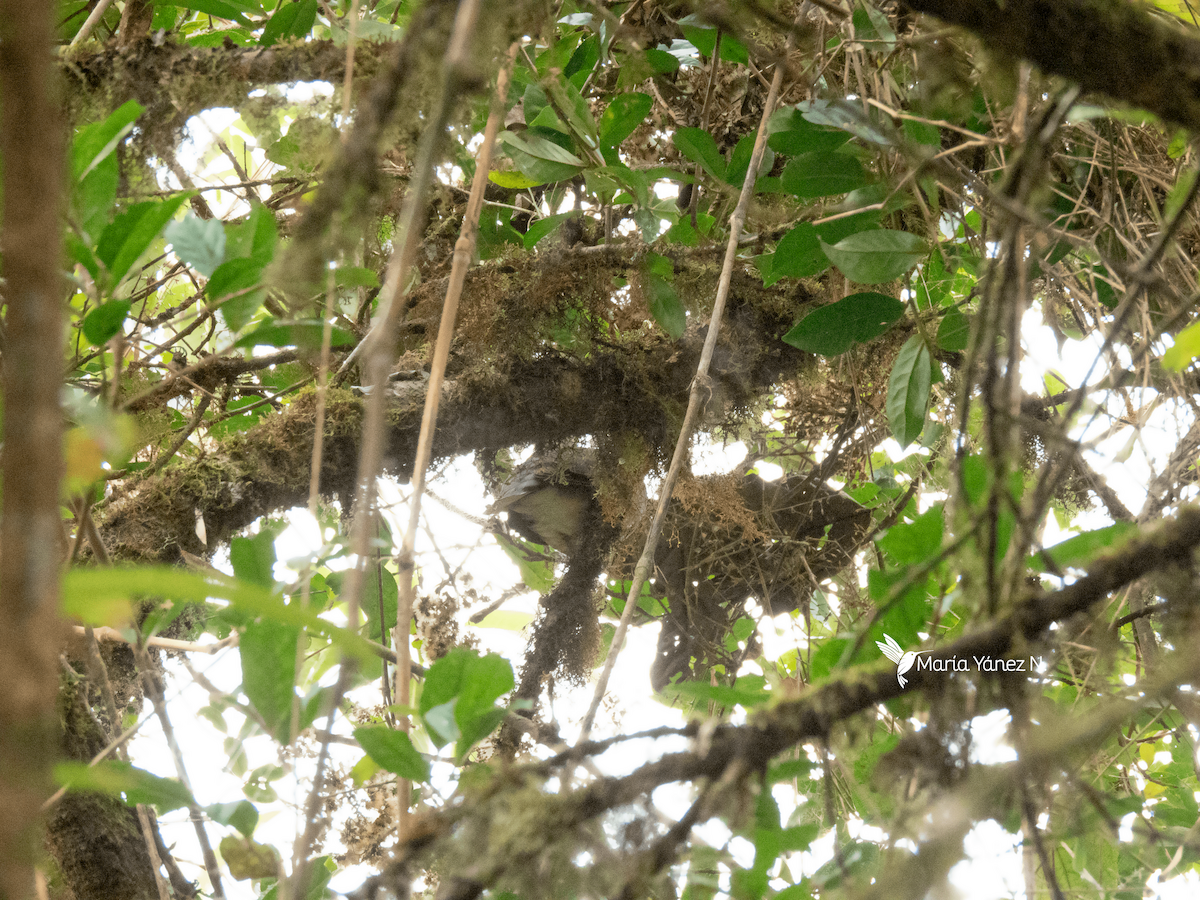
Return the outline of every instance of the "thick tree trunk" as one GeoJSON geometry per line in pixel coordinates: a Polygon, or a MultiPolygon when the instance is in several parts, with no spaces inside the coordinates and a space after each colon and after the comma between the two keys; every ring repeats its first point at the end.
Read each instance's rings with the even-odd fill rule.
{"type": "Polygon", "coordinates": [[[0,898],[15,900],[34,895],[33,866],[40,847],[40,807],[50,790],[58,737],[56,715],[60,549],[62,537],[58,495],[61,470],[61,413],[59,406],[62,332],[60,254],[62,139],[52,81],[53,4],[0,0],[0,162],[3,168],[3,220],[0,229],[0,263],[4,280],[3,389],[4,425],[2,463],[3,513],[0,522],[0,631],[5,637],[5,650],[0,655],[0,873],[0,898]]]}

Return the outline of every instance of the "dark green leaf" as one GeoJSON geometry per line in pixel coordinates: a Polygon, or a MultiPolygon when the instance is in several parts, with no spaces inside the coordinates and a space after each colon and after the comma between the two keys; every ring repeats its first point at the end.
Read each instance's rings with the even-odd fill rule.
{"type": "Polygon", "coordinates": [[[131,307],[130,301],[119,300],[113,300],[105,303],[90,312],[85,318],[82,326],[84,335],[93,346],[102,346],[122,329],[126,317],[131,307]]]}
{"type": "Polygon", "coordinates": [[[825,270],[830,264],[820,246],[817,230],[809,222],[802,222],[790,230],[776,245],[770,272],[772,283],[783,277],[792,277],[801,278],[814,276],[825,270]]]}
{"type": "Polygon", "coordinates": [[[669,74],[678,70],[681,64],[679,58],[675,55],[666,51],[655,48],[651,48],[645,51],[645,57],[656,74],[669,74]]]}
{"type": "Polygon", "coordinates": [[[263,46],[270,46],[279,41],[291,38],[303,38],[312,30],[317,12],[317,0],[297,0],[297,2],[287,2],[276,11],[264,27],[259,42],[263,46]]]}
{"type": "Polygon", "coordinates": [[[822,248],[826,255],[848,279],[859,283],[868,284],[884,283],[894,280],[913,268],[927,252],[926,244],[917,236],[907,232],[884,229],[876,229],[851,235],[834,245],[822,243],[822,248]]]}
{"type": "Polygon", "coordinates": [[[672,284],[659,276],[651,273],[643,274],[643,285],[651,313],[655,320],[673,340],[678,340],[686,329],[686,312],[672,284]]]}
{"type": "MultiPolygon", "coordinates": [[[[715,48],[717,29],[706,23],[697,16],[693,14],[679,20],[680,27],[685,37],[703,56],[711,58],[715,48]]],[[[721,35],[720,57],[723,61],[746,66],[749,60],[747,48],[726,30],[721,35]]]]}
{"type": "Polygon", "coordinates": [[[781,179],[784,190],[801,198],[815,198],[848,193],[869,183],[869,176],[857,158],[844,153],[825,151],[816,151],[795,156],[784,169],[781,179]]]}
{"type": "Polygon", "coordinates": [[[97,246],[96,256],[106,265],[109,272],[111,286],[116,287],[138,259],[149,247],[178,209],[188,198],[189,194],[181,194],[162,201],[151,201],[135,204],[118,216],[104,229],[97,246]]]}
{"type": "Polygon", "coordinates": [[[879,114],[872,110],[871,114],[864,112],[861,103],[848,100],[827,101],[823,100],[815,100],[798,104],[797,109],[802,111],[804,118],[812,123],[840,129],[867,142],[889,147],[895,143],[896,129],[879,114]]]}
{"type": "Polygon", "coordinates": [[[799,110],[792,108],[786,108],[777,111],[770,120],[768,146],[776,152],[789,156],[795,156],[815,152],[831,152],[846,144],[852,136],[843,131],[814,124],[805,119],[799,110]]]}
{"type": "MultiPolygon", "coordinates": [[[[727,183],[740,188],[745,180],[757,135],[754,131],[742,136],[735,148],[730,159],[725,178],[727,183]]],[[[758,173],[769,172],[774,164],[774,153],[769,147],[765,149],[758,173]]]]}
{"type": "Polygon", "coordinates": [[[856,343],[869,341],[884,333],[903,313],[904,305],[900,300],[875,292],[856,293],[834,303],[816,310],[804,318],[782,338],[785,342],[800,349],[827,356],[833,356],[843,353],[856,343]]]}
{"type": "Polygon", "coordinates": [[[684,156],[696,163],[700,164],[707,174],[714,179],[723,180],[726,169],[726,161],[719,151],[711,134],[699,128],[683,128],[675,130],[672,140],[674,144],[684,156]]]}
{"type": "Polygon", "coordinates": [[[169,222],[163,234],[177,256],[207,279],[224,260],[226,241],[226,236],[223,223],[215,219],[204,221],[189,211],[183,220],[169,222]]]}
{"type": "Polygon", "coordinates": [[[599,140],[602,147],[617,147],[644,121],[650,110],[653,102],[649,95],[635,92],[618,95],[606,108],[599,121],[599,140]]]}
{"type": "Polygon", "coordinates": [[[913,521],[900,523],[889,529],[878,541],[879,547],[891,556],[902,567],[926,562],[940,553],[944,526],[944,512],[942,504],[937,504],[913,521]]]}
{"type": "Polygon", "coordinates": [[[526,250],[530,250],[545,237],[555,230],[562,222],[577,213],[569,212],[544,217],[531,224],[524,237],[524,245],[526,250]]]}
{"type": "Polygon", "coordinates": [[[354,729],[354,737],[373,761],[386,770],[407,779],[418,782],[429,781],[429,764],[415,748],[407,735],[401,731],[384,726],[365,726],[354,729]]]}
{"type": "Polygon", "coordinates": [[[902,448],[907,447],[920,433],[923,428],[928,405],[932,378],[932,363],[928,348],[920,335],[913,335],[905,343],[897,357],[890,377],[886,407],[893,434],[902,448]]]}
{"type": "Polygon", "coordinates": [[[969,343],[970,333],[970,323],[967,317],[956,307],[950,307],[940,322],[936,337],[937,344],[942,349],[948,351],[961,351],[966,350],[969,343]]]}
{"type": "Polygon", "coordinates": [[[556,109],[563,118],[579,145],[594,149],[599,147],[598,129],[588,103],[582,96],[578,88],[568,78],[554,77],[553,73],[544,83],[545,88],[552,99],[556,109]]]}

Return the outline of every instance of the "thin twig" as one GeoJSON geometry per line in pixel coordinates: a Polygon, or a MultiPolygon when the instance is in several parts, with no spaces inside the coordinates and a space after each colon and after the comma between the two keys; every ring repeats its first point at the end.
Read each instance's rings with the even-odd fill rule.
{"type": "MultiPolygon", "coordinates": [[[[687,456],[693,430],[702,408],[711,394],[708,372],[715,349],[726,299],[728,295],[741,232],[767,142],[767,125],[779,95],[785,66],[779,65],[776,69],[765,105],[754,147],[739,199],[730,220],[730,233],[707,334],[691,387],[688,404],[668,473],[660,489],[658,505],[642,552],[634,571],[626,604],[612,641],[591,702],[583,720],[577,742],[586,741],[605,692],[642,588],[648,576],[673,488],[687,456]]],[[[785,57],[793,46],[794,37],[789,35],[785,57]]]]}

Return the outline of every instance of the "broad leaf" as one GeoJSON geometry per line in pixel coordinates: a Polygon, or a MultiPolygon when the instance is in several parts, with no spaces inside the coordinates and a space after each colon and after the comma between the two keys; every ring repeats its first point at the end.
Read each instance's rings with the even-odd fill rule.
{"type": "Polygon", "coordinates": [[[365,726],[354,729],[354,737],[373,761],[386,770],[409,780],[420,782],[429,780],[429,763],[415,748],[408,736],[404,732],[384,726],[365,726]]]}
{"type": "Polygon", "coordinates": [[[653,100],[648,94],[634,92],[617,96],[606,108],[599,121],[599,139],[601,147],[617,147],[644,121],[652,106],[653,100]]]}
{"type": "Polygon", "coordinates": [[[188,198],[189,194],[181,194],[162,201],[151,201],[135,204],[118,216],[103,230],[95,253],[108,269],[111,287],[115,287],[125,276],[133,265],[159,235],[178,209],[188,198]]]}
{"type": "Polygon", "coordinates": [[[672,141],[683,155],[701,166],[708,175],[714,179],[723,180],[727,166],[724,158],[720,153],[711,134],[699,128],[682,128],[675,131],[672,141]]]}
{"type": "Polygon", "coordinates": [[[817,151],[796,156],[785,167],[781,179],[784,190],[801,198],[814,198],[844,194],[867,185],[870,179],[861,163],[854,157],[843,153],[823,151],[817,151]]]}
{"type": "Polygon", "coordinates": [[[886,409],[893,434],[902,448],[911,444],[922,431],[928,407],[932,377],[932,363],[928,348],[920,335],[913,335],[903,346],[895,361],[889,382],[886,409]]]}
{"type": "Polygon", "coordinates": [[[833,356],[843,353],[856,343],[869,341],[883,334],[902,315],[904,307],[902,301],[873,291],[855,294],[812,312],[791,329],[783,338],[785,342],[800,349],[827,356],[833,356]]]}
{"type": "Polygon", "coordinates": [[[907,232],[884,229],[876,229],[853,234],[833,245],[822,242],[822,248],[827,256],[847,278],[858,283],[875,284],[893,281],[914,267],[927,252],[926,244],[917,236],[907,232]]]}

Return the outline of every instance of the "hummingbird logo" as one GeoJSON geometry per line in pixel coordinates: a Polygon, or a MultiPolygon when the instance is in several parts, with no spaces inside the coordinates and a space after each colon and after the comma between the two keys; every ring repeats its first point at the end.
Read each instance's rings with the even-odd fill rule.
{"type": "Polygon", "coordinates": [[[877,645],[886,657],[897,665],[897,678],[901,689],[906,686],[907,680],[904,676],[913,666],[919,653],[924,653],[930,651],[904,651],[898,643],[889,635],[884,633],[885,642],[876,641],[877,645]]]}

